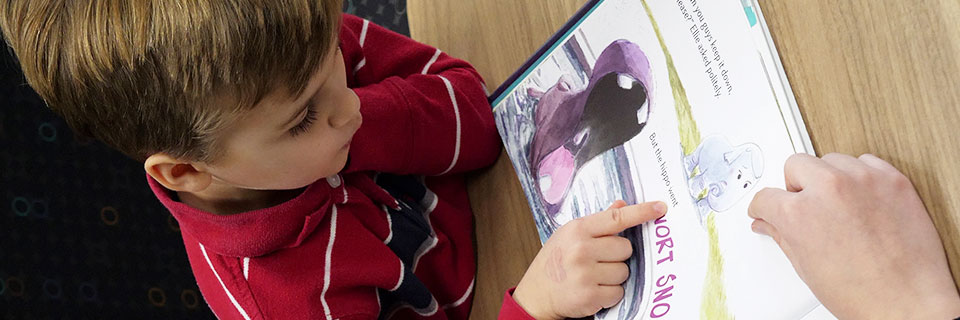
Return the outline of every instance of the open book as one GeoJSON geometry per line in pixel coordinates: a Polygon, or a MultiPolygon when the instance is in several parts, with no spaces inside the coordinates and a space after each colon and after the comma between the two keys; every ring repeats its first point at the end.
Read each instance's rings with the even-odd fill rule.
{"type": "Polygon", "coordinates": [[[756,0],[676,1],[636,0],[594,0],[586,4],[553,38],[491,96],[498,127],[529,202],[542,242],[567,221],[606,209],[617,198],[632,204],[659,199],[670,207],[667,216],[623,233],[634,242],[634,255],[628,262],[632,274],[624,285],[626,295],[621,303],[596,315],[602,319],[813,319],[832,318],[800,279],[773,240],[752,232],[746,211],[754,193],[765,187],[784,187],[783,165],[791,154],[814,151],[756,0]]]}

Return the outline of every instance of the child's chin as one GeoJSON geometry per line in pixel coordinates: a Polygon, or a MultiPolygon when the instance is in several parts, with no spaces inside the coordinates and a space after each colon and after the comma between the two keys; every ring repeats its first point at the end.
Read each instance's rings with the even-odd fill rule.
{"type": "Polygon", "coordinates": [[[277,188],[269,188],[275,190],[292,190],[305,188],[312,184],[325,179],[331,176],[336,175],[339,171],[333,173],[325,175],[321,172],[314,173],[310,174],[304,174],[299,176],[293,177],[287,177],[291,178],[284,181],[277,181],[281,183],[274,186],[277,188]]]}
{"type": "Polygon", "coordinates": [[[243,188],[247,189],[267,191],[271,191],[294,190],[303,188],[315,182],[320,179],[307,182],[295,181],[286,181],[260,185],[256,186],[249,186],[243,188]]]}
{"type": "Polygon", "coordinates": [[[281,190],[291,190],[304,188],[316,182],[338,174],[345,169],[347,162],[346,153],[344,156],[334,159],[330,162],[336,162],[335,164],[321,170],[313,172],[304,172],[301,174],[289,177],[286,177],[287,179],[281,181],[277,181],[276,188],[270,188],[268,189],[281,190]]]}

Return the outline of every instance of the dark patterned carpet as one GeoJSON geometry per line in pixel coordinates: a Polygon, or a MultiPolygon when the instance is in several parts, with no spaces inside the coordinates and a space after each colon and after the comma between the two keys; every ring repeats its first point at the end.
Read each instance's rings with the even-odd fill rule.
{"type": "MultiPolygon", "coordinates": [[[[98,143],[77,141],[64,122],[44,107],[42,102],[24,82],[22,75],[7,49],[0,53],[0,319],[210,319],[215,318],[201,297],[190,269],[176,222],[152,195],[147,187],[141,164],[130,160],[98,143]]],[[[343,11],[360,16],[400,33],[409,35],[405,0],[345,0],[343,11]]]]}

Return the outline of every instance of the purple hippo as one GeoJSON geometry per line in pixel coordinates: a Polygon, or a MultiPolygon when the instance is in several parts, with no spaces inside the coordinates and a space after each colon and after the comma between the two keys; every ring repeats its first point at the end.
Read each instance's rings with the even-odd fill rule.
{"type": "Polygon", "coordinates": [[[585,88],[574,90],[570,76],[562,76],[557,83],[545,92],[529,90],[528,94],[538,98],[535,117],[536,131],[531,143],[531,169],[545,208],[551,219],[555,217],[577,172],[586,162],[607,151],[623,144],[640,133],[646,124],[651,111],[652,98],[648,89],[653,83],[648,59],[639,46],[626,40],[616,40],[606,47],[598,58],[585,88]]]}

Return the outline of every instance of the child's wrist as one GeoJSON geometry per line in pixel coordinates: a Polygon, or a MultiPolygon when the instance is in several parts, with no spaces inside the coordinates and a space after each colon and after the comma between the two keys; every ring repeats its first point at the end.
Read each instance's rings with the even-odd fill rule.
{"type": "Polygon", "coordinates": [[[514,291],[512,296],[514,301],[529,315],[535,319],[540,320],[545,320],[562,319],[553,312],[549,312],[549,310],[545,310],[542,302],[528,295],[530,294],[521,283],[514,291]]]}

